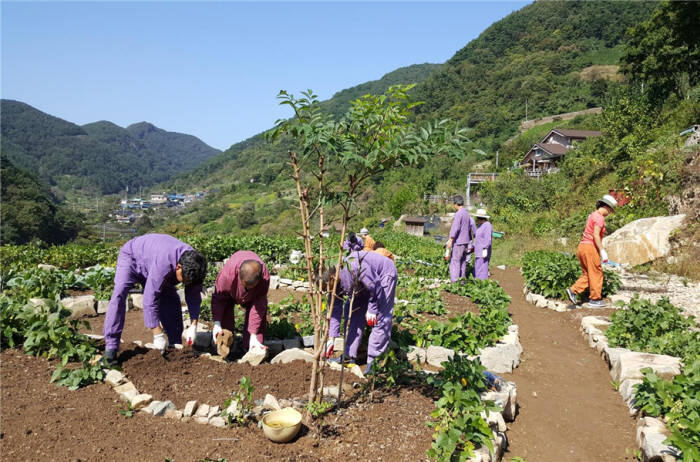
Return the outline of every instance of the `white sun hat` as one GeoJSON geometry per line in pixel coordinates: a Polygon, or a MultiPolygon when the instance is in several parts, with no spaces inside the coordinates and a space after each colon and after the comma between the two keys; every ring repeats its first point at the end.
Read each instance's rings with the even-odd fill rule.
{"type": "Polygon", "coordinates": [[[363,235],[367,235],[369,232],[367,228],[363,228],[360,230],[360,234],[363,235]]]}
{"type": "Polygon", "coordinates": [[[482,218],[489,219],[490,217],[487,213],[485,209],[477,209],[476,213],[473,215],[478,218],[482,218]]]}
{"type": "Polygon", "coordinates": [[[609,207],[614,210],[618,205],[617,200],[612,196],[608,194],[605,194],[600,201],[601,202],[602,202],[609,207]]]}

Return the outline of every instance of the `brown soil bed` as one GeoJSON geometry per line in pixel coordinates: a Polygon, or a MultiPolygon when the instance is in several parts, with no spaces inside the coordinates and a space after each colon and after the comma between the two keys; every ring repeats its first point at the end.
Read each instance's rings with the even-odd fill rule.
{"type": "Polygon", "coordinates": [[[138,413],[129,419],[118,412],[125,407],[107,385],[97,384],[73,392],[49,383],[52,367],[46,360],[26,356],[20,350],[6,350],[0,353],[1,409],[0,453],[3,460],[84,461],[162,461],[168,458],[179,462],[225,458],[231,461],[248,461],[269,460],[290,461],[425,460],[432,432],[425,424],[433,407],[433,400],[416,389],[395,388],[390,392],[375,392],[374,403],[368,403],[366,398],[349,404],[338,412],[327,416],[320,434],[314,429],[303,427],[300,436],[288,444],[276,444],[264,439],[261,430],[252,425],[246,428],[217,428],[190,422],[186,423],[138,413]]]}
{"type": "MultiPolygon", "coordinates": [[[[264,363],[254,367],[248,364],[224,363],[197,356],[191,349],[169,351],[165,359],[159,352],[138,347],[134,350],[122,352],[120,358],[124,358],[122,368],[139,391],[151,394],[157,400],[171,400],[179,409],[183,409],[188,400],[193,400],[214,405],[221,405],[230,395],[233,390],[238,390],[239,378],[249,377],[255,389],[253,399],[262,399],[268,392],[278,398],[294,398],[301,397],[309,392],[310,378],[310,364],[298,360],[288,364],[274,364],[264,363]]],[[[339,381],[339,371],[325,370],[325,385],[337,385],[339,381]]],[[[351,383],[361,381],[354,374],[344,373],[343,383],[351,383]]]]}

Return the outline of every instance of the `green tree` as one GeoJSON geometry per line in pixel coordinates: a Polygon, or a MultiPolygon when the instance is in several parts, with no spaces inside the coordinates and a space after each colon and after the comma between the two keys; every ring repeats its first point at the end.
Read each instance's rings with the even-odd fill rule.
{"type": "Polygon", "coordinates": [[[665,1],[654,11],[649,19],[638,24],[629,30],[625,45],[625,53],[621,60],[621,69],[632,81],[644,84],[655,103],[661,103],[668,96],[673,93],[683,98],[689,89],[700,84],[700,10],[696,2],[682,1],[665,1]]]}
{"type": "Polygon", "coordinates": [[[255,216],[255,203],[248,202],[243,204],[238,214],[238,222],[241,228],[244,229],[251,227],[257,223],[255,216]]]}
{"type": "Polygon", "coordinates": [[[294,112],[294,118],[279,121],[269,137],[274,140],[286,135],[294,139],[299,151],[289,151],[298,200],[306,257],[307,275],[311,290],[311,315],[314,326],[315,349],[312,367],[309,396],[312,403],[316,400],[320,357],[327,339],[331,310],[324,310],[324,299],[335,293],[343,258],[342,246],[354,205],[364,185],[371,177],[402,165],[413,165],[442,153],[457,159],[461,158],[466,137],[465,132],[444,120],[419,127],[408,121],[411,109],[421,103],[411,102],[408,93],[413,85],[395,85],[382,95],[366,95],[352,102],[350,111],[337,122],[321,112],[317,97],[309,90],[299,99],[283,91],[278,96],[282,104],[290,106],[294,112]],[[337,255],[327,255],[322,230],[331,223],[330,216],[334,203],[341,211],[340,223],[342,227],[339,240],[331,244],[328,249],[339,249],[337,255]],[[320,276],[327,262],[335,259],[335,287],[323,287],[320,276]],[[318,262],[318,273],[315,273],[314,262],[318,262]]]}

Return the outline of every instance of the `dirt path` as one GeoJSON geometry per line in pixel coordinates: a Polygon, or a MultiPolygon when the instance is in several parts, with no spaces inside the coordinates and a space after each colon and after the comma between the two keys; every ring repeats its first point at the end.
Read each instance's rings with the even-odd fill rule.
{"type": "MultiPolygon", "coordinates": [[[[514,321],[520,327],[520,338],[524,351],[521,364],[512,374],[504,374],[505,378],[517,382],[520,413],[507,432],[511,448],[503,460],[518,456],[530,462],[599,461],[613,461],[634,460],[636,422],[631,418],[619,394],[613,388],[607,367],[594,350],[589,348],[578,330],[581,316],[589,314],[586,310],[576,310],[565,314],[539,308],[525,301],[522,291],[524,281],[517,269],[495,270],[492,275],[512,298],[510,309],[514,321]]],[[[597,310],[595,314],[608,314],[597,310]]]]}

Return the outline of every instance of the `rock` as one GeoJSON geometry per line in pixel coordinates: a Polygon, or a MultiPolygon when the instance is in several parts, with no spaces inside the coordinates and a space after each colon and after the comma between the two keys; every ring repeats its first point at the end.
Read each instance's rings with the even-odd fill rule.
{"type": "Polygon", "coordinates": [[[309,348],[314,346],[314,335],[310,335],[302,338],[303,342],[303,347],[305,348],[309,348]]]}
{"type": "Polygon", "coordinates": [[[194,417],[194,421],[197,423],[202,424],[208,424],[209,420],[208,417],[204,417],[198,416],[199,417],[194,417]]]}
{"type": "Polygon", "coordinates": [[[307,292],[308,290],[308,288],[301,286],[300,287],[296,287],[294,290],[298,292],[307,292]]]}
{"type": "Polygon", "coordinates": [[[208,418],[210,407],[208,404],[200,404],[196,411],[194,415],[196,417],[206,417],[208,418]]]}
{"type": "Polygon", "coordinates": [[[277,410],[281,409],[281,408],[277,400],[274,396],[270,394],[266,394],[263,404],[263,408],[271,410],[277,410]]]}
{"type": "Polygon", "coordinates": [[[502,270],[506,270],[506,266],[504,265],[499,265],[497,266],[496,267],[496,268],[502,270]]]}
{"type": "Polygon", "coordinates": [[[559,238],[557,241],[560,245],[565,246],[567,245],[568,239],[565,237],[561,237],[563,238],[559,238]]]}
{"type": "Polygon", "coordinates": [[[137,390],[135,386],[132,382],[128,381],[127,382],[114,387],[114,391],[118,394],[127,393],[125,392],[131,391],[135,391],[137,390]]]}
{"type": "Polygon", "coordinates": [[[142,310],[143,308],[143,294],[132,294],[131,293],[130,298],[132,304],[132,308],[136,310],[142,310]]]}
{"type": "Polygon", "coordinates": [[[104,381],[113,387],[116,387],[120,385],[125,382],[125,378],[121,371],[112,369],[108,371],[105,377],[104,381]]]}
{"type": "Polygon", "coordinates": [[[192,417],[197,409],[198,403],[196,400],[192,400],[187,402],[183,411],[183,416],[186,417],[192,417]]]}
{"type": "Polygon", "coordinates": [[[207,415],[210,420],[213,417],[220,415],[221,411],[221,410],[220,406],[216,405],[217,406],[211,406],[207,415]]]}
{"type": "Polygon", "coordinates": [[[432,345],[427,348],[426,353],[426,362],[431,365],[435,367],[441,367],[441,363],[450,359],[454,356],[454,350],[447,348],[432,345]]]}
{"type": "Polygon", "coordinates": [[[641,449],[642,453],[642,458],[644,461],[655,462],[675,462],[680,459],[678,451],[664,443],[668,436],[666,434],[649,431],[650,432],[643,432],[641,449]]]}
{"type": "Polygon", "coordinates": [[[420,364],[425,363],[427,356],[427,351],[425,348],[421,348],[416,346],[409,346],[409,351],[407,355],[408,361],[412,362],[416,362],[420,364]]]}
{"type": "Polygon", "coordinates": [[[589,332],[588,329],[593,328],[600,329],[598,328],[610,326],[611,322],[607,319],[603,317],[599,316],[586,316],[581,319],[581,327],[585,332],[589,332]]]}
{"type": "Polygon", "coordinates": [[[210,418],[208,423],[213,426],[217,427],[222,428],[226,426],[226,422],[225,419],[219,416],[215,416],[215,417],[210,418]]]}
{"type": "Polygon", "coordinates": [[[109,305],[109,301],[107,300],[99,300],[97,303],[97,314],[106,314],[109,305]]]}
{"type": "Polygon", "coordinates": [[[176,410],[175,405],[170,401],[152,401],[148,406],[149,412],[156,416],[163,416],[167,410],[176,410]]]}
{"type": "Polygon", "coordinates": [[[565,303],[557,301],[556,303],[555,301],[555,306],[554,310],[558,312],[567,312],[568,310],[568,305],[565,303]]]}
{"type": "Polygon", "coordinates": [[[149,394],[138,394],[131,400],[130,404],[133,409],[138,410],[147,406],[151,403],[153,397],[149,394]]]}
{"type": "Polygon", "coordinates": [[[38,264],[38,268],[42,270],[49,271],[57,270],[58,269],[56,266],[48,264],[45,264],[41,263],[43,264],[38,264]]]}
{"type": "Polygon", "coordinates": [[[609,347],[603,350],[603,356],[609,367],[611,369],[610,372],[612,375],[612,369],[619,363],[619,359],[622,354],[630,352],[631,350],[625,348],[609,347]]]}
{"type": "Polygon", "coordinates": [[[132,389],[119,394],[120,400],[123,401],[130,403],[139,393],[136,389],[132,389]]]}
{"type": "Polygon", "coordinates": [[[622,397],[625,402],[632,402],[634,398],[634,386],[643,382],[639,379],[627,379],[618,385],[618,390],[622,397]]]}
{"type": "Polygon", "coordinates": [[[169,409],[165,411],[164,417],[167,418],[178,420],[182,419],[183,415],[183,412],[179,410],[175,409],[169,409]]]}
{"type": "Polygon", "coordinates": [[[303,346],[303,341],[301,337],[294,337],[296,338],[288,339],[283,339],[282,341],[284,348],[285,349],[302,348],[303,346]]]}
{"type": "Polygon", "coordinates": [[[285,278],[280,278],[279,280],[279,284],[282,286],[292,286],[293,282],[291,279],[285,278]]]}
{"type": "Polygon", "coordinates": [[[503,416],[505,420],[510,421],[514,421],[516,417],[517,411],[517,388],[514,382],[508,382],[508,399],[504,408],[503,416]]]}
{"type": "Polygon", "coordinates": [[[94,295],[82,295],[84,296],[68,297],[61,300],[61,304],[66,308],[70,310],[72,314],[68,318],[69,320],[82,318],[83,317],[89,317],[96,316],[95,305],[95,299],[94,295]]]}
{"type": "Polygon", "coordinates": [[[280,282],[280,277],[276,275],[271,275],[270,278],[269,285],[269,289],[271,290],[275,290],[279,288],[280,282]]]}
{"type": "Polygon", "coordinates": [[[196,334],[193,347],[198,350],[209,350],[212,344],[212,332],[197,331],[196,334]]]}
{"type": "Polygon", "coordinates": [[[557,308],[558,302],[554,300],[547,300],[547,308],[551,310],[555,310],[556,312],[557,308]]]}
{"type": "Polygon", "coordinates": [[[680,374],[680,359],[672,356],[651,354],[650,353],[628,352],[620,355],[619,360],[611,370],[612,379],[620,383],[628,379],[642,379],[643,375],[639,370],[649,367],[658,375],[662,378],[666,379],[670,379],[676,375],[680,374]]]}
{"type": "Polygon", "coordinates": [[[488,371],[499,373],[511,373],[519,364],[521,355],[523,350],[519,340],[517,332],[510,332],[503,337],[496,345],[484,348],[480,350],[479,357],[482,364],[488,371]]]}
{"type": "Polygon", "coordinates": [[[666,216],[639,219],[627,224],[610,235],[604,238],[603,244],[611,261],[621,264],[625,264],[633,266],[642,264],[668,255],[671,249],[669,238],[674,231],[683,225],[685,214],[666,216]]]}
{"type": "Polygon", "coordinates": [[[313,362],[313,355],[303,350],[296,348],[285,350],[276,356],[271,360],[271,363],[274,364],[280,363],[285,364],[296,360],[300,360],[308,362],[313,362]]]}
{"type": "MultiPolygon", "coordinates": [[[[46,308],[48,299],[38,298],[30,298],[27,302],[37,308],[41,307],[42,308],[46,308]]],[[[41,310],[35,309],[35,313],[41,310]]]]}
{"type": "Polygon", "coordinates": [[[296,280],[292,282],[292,287],[296,289],[300,287],[305,287],[305,285],[304,281],[300,281],[296,280]]]}
{"type": "Polygon", "coordinates": [[[256,347],[249,349],[242,358],[238,360],[239,365],[246,362],[253,366],[257,366],[266,358],[267,354],[267,349],[262,348],[256,347]]]}
{"type": "Polygon", "coordinates": [[[535,301],[535,305],[540,308],[546,308],[548,307],[548,303],[547,299],[543,296],[538,294],[534,294],[533,297],[535,301]]]}
{"type": "Polygon", "coordinates": [[[535,303],[534,296],[534,295],[536,295],[531,292],[527,292],[525,298],[528,303],[532,303],[533,304],[535,303]]]}
{"type": "Polygon", "coordinates": [[[275,357],[285,349],[283,341],[279,339],[264,339],[264,345],[268,347],[268,355],[271,357],[275,357]]]}
{"type": "Polygon", "coordinates": [[[485,419],[491,428],[494,432],[496,431],[505,432],[507,429],[503,416],[499,412],[489,411],[487,415],[485,411],[481,411],[481,417],[485,419]]]}

